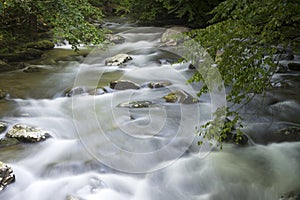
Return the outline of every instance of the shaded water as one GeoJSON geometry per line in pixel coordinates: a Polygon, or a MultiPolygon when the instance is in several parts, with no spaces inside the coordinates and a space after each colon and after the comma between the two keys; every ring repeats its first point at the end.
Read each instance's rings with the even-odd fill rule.
{"type": "Polygon", "coordinates": [[[70,195],[89,200],[97,199],[116,200],[153,200],[162,199],[167,200],[198,199],[250,199],[279,199],[283,193],[300,189],[300,146],[298,142],[292,143],[271,144],[266,146],[258,145],[243,148],[239,148],[229,144],[224,146],[224,150],[212,150],[208,144],[198,147],[194,127],[209,119],[211,114],[211,104],[209,95],[202,99],[200,103],[188,105],[172,104],[164,103],[162,97],[172,91],[181,89],[195,95],[194,89],[185,82],[193,72],[187,69],[186,65],[159,63],[160,59],[176,60],[176,56],[159,48],[159,39],[164,29],[152,27],[141,28],[112,24],[114,29],[124,32],[118,33],[127,40],[124,44],[116,45],[105,51],[95,50],[82,62],[61,62],[56,65],[43,65],[47,70],[42,72],[25,74],[21,71],[17,71],[0,74],[1,88],[11,93],[9,98],[0,102],[0,119],[11,124],[24,123],[44,128],[51,131],[53,137],[44,142],[36,144],[25,144],[1,149],[0,160],[12,165],[17,181],[0,194],[0,199],[11,200],[40,200],[65,199],[70,195]],[[109,82],[120,79],[131,80],[142,85],[151,81],[169,81],[173,84],[167,88],[153,90],[145,87],[139,90],[128,90],[97,96],[84,95],[71,98],[64,97],[64,93],[67,89],[77,86],[91,88],[107,86],[109,82]],[[134,59],[122,67],[105,67],[104,59],[117,53],[129,53],[134,59]],[[155,105],[149,108],[131,109],[117,107],[121,103],[141,100],[154,101],[155,105]]]}

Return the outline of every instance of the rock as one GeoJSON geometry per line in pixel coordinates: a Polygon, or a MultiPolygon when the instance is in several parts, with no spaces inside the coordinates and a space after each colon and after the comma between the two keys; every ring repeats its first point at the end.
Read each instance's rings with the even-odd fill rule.
{"type": "Polygon", "coordinates": [[[43,53],[41,50],[33,49],[28,48],[30,49],[25,49],[25,50],[13,53],[10,53],[0,54],[0,59],[7,60],[5,61],[12,62],[18,62],[26,60],[31,60],[35,59],[40,58],[43,53]]]}
{"type": "Polygon", "coordinates": [[[23,124],[16,124],[6,133],[6,137],[11,138],[15,138],[20,141],[23,142],[32,143],[39,142],[45,140],[50,137],[51,137],[51,135],[49,131],[46,131],[39,128],[33,127],[23,124]]]}
{"type": "Polygon", "coordinates": [[[7,124],[3,122],[0,122],[0,133],[4,132],[6,130],[7,126],[7,124]]]}
{"type": "Polygon", "coordinates": [[[190,104],[199,102],[197,98],[195,98],[191,95],[184,91],[178,90],[177,91],[170,93],[167,95],[162,98],[164,98],[166,102],[173,103],[175,103],[190,104]]]}
{"type": "Polygon", "coordinates": [[[0,99],[2,99],[6,98],[6,96],[7,94],[3,91],[0,89],[0,99]]]}
{"type": "Polygon", "coordinates": [[[118,54],[114,56],[106,59],[105,62],[106,65],[111,66],[119,66],[130,60],[132,60],[132,57],[127,54],[118,54]]]}
{"type": "Polygon", "coordinates": [[[286,73],[288,71],[288,67],[284,65],[280,64],[279,64],[277,68],[276,73],[286,73]]]}
{"type": "Polygon", "coordinates": [[[10,184],[14,182],[15,182],[15,174],[14,176],[13,171],[11,167],[4,163],[0,161],[0,191],[2,191],[4,189],[10,184]]]}
{"type": "Polygon", "coordinates": [[[70,89],[65,92],[65,96],[67,97],[71,97],[81,95],[87,93],[87,90],[84,88],[80,87],[76,87],[71,89],[70,89]]]}
{"type": "Polygon", "coordinates": [[[122,37],[118,35],[112,34],[106,34],[106,39],[111,42],[116,44],[120,44],[125,42],[125,38],[122,37]]]}
{"type": "Polygon", "coordinates": [[[300,71],[300,63],[290,62],[292,63],[288,63],[288,68],[291,70],[300,71]]]}
{"type": "Polygon", "coordinates": [[[149,101],[134,101],[132,102],[128,102],[119,104],[118,107],[131,108],[146,108],[151,107],[152,104],[153,106],[153,103],[149,101]]]}
{"type": "Polygon", "coordinates": [[[23,70],[23,72],[28,73],[40,72],[43,70],[39,67],[31,66],[27,67],[23,70]]]}
{"type": "Polygon", "coordinates": [[[239,136],[235,133],[229,132],[226,133],[226,138],[224,138],[223,137],[222,142],[235,144],[237,145],[244,146],[248,144],[249,139],[247,135],[243,134],[239,136]],[[240,137],[239,138],[239,139],[236,138],[240,137]]]}
{"type": "Polygon", "coordinates": [[[42,40],[40,41],[27,43],[26,46],[27,48],[31,48],[41,50],[48,50],[53,49],[55,45],[54,44],[54,43],[49,40],[42,40]]]}
{"type": "Polygon", "coordinates": [[[165,87],[171,85],[171,82],[166,81],[162,81],[160,82],[151,82],[147,84],[148,87],[152,89],[156,88],[160,88],[165,87]]]}
{"type": "Polygon", "coordinates": [[[12,66],[5,62],[6,61],[0,60],[0,72],[2,72],[12,70],[12,68],[11,70],[12,66]]]}
{"type": "Polygon", "coordinates": [[[294,191],[286,193],[280,197],[280,200],[300,200],[300,188],[298,191],[294,191]]]}
{"type": "Polygon", "coordinates": [[[291,127],[284,128],[277,132],[279,133],[275,136],[276,138],[275,142],[295,142],[300,141],[300,127],[295,126],[291,126],[291,127]]]}
{"type": "Polygon", "coordinates": [[[117,80],[119,81],[114,81],[110,82],[110,88],[112,89],[119,90],[134,89],[138,89],[141,87],[138,84],[128,80],[117,80]]]}
{"type": "Polygon", "coordinates": [[[12,146],[16,145],[20,143],[19,140],[18,140],[14,138],[10,138],[4,137],[5,138],[1,138],[0,141],[0,148],[11,146],[12,146]]]}
{"type": "Polygon", "coordinates": [[[66,200],[86,200],[82,198],[77,196],[72,195],[68,195],[66,198],[66,200]]]}
{"type": "Polygon", "coordinates": [[[175,37],[179,37],[182,33],[190,31],[190,29],[186,27],[182,27],[176,26],[177,27],[172,27],[167,29],[163,34],[161,38],[161,42],[164,43],[164,46],[175,46],[182,42],[182,39],[175,37]]]}

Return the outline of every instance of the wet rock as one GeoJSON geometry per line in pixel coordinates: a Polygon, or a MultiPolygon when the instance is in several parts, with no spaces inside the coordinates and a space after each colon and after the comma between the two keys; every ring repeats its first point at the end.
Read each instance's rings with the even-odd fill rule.
{"type": "Polygon", "coordinates": [[[163,34],[161,38],[161,42],[164,43],[164,46],[175,46],[182,42],[182,38],[179,37],[182,33],[190,31],[190,29],[186,27],[182,27],[176,26],[177,27],[172,27],[167,29],[163,34]]]}
{"type": "Polygon", "coordinates": [[[5,98],[7,94],[3,91],[0,89],[0,99],[4,99],[5,98]]]}
{"type": "Polygon", "coordinates": [[[23,72],[28,73],[40,72],[43,70],[39,67],[31,66],[28,67],[23,70],[23,72]]]}
{"type": "Polygon", "coordinates": [[[300,141],[300,127],[296,126],[292,126],[290,127],[284,128],[277,132],[279,133],[275,135],[274,134],[275,138],[273,138],[273,142],[275,139],[275,142],[295,142],[300,141]]]}
{"type": "Polygon", "coordinates": [[[70,89],[65,92],[65,96],[67,97],[71,97],[81,95],[87,93],[86,89],[81,87],[77,87],[70,89]]]}
{"type": "Polygon", "coordinates": [[[170,86],[171,84],[171,82],[166,81],[162,81],[160,82],[151,82],[147,84],[148,87],[152,89],[156,88],[160,88],[170,86]]]}
{"type": "Polygon", "coordinates": [[[300,188],[298,191],[294,191],[283,194],[280,198],[280,200],[300,200],[300,188]]]}
{"type": "Polygon", "coordinates": [[[55,45],[54,44],[54,43],[49,40],[42,40],[40,41],[27,43],[26,46],[27,48],[31,48],[41,50],[48,50],[53,49],[55,45]]]}
{"type": "Polygon", "coordinates": [[[119,81],[114,81],[110,82],[110,88],[112,89],[119,90],[134,89],[138,89],[141,87],[138,84],[128,80],[117,80],[119,81]]]}
{"type": "Polygon", "coordinates": [[[280,64],[279,64],[277,68],[276,73],[286,73],[288,71],[288,67],[284,65],[280,64]]]}
{"type": "Polygon", "coordinates": [[[12,53],[10,53],[0,54],[0,59],[7,60],[5,61],[12,62],[20,62],[26,60],[31,60],[35,59],[40,58],[43,53],[41,50],[33,49],[29,48],[18,52],[12,53]]]}
{"type": "Polygon", "coordinates": [[[153,106],[153,103],[149,101],[134,101],[132,102],[128,102],[119,104],[118,107],[133,108],[146,108],[151,107],[152,104],[153,106]]]}
{"type": "Polygon", "coordinates": [[[288,68],[291,70],[300,71],[300,63],[290,62],[292,63],[288,63],[288,68]]]}
{"type": "Polygon", "coordinates": [[[132,60],[132,57],[127,54],[118,54],[114,56],[106,59],[105,62],[106,65],[111,66],[119,66],[130,60],[132,60]]]}
{"type": "Polygon", "coordinates": [[[5,62],[6,61],[0,60],[0,72],[8,71],[11,70],[12,66],[5,62]]]}
{"type": "Polygon", "coordinates": [[[20,143],[20,141],[14,138],[10,138],[4,137],[5,138],[1,138],[0,141],[0,148],[11,146],[12,146],[16,145],[20,143]]]}
{"type": "Polygon", "coordinates": [[[0,122],[0,133],[4,132],[7,128],[7,124],[3,122],[0,122]]]}
{"type": "Polygon", "coordinates": [[[191,95],[186,92],[181,90],[177,90],[177,91],[170,93],[167,95],[162,98],[164,98],[166,102],[173,103],[174,103],[191,104],[199,102],[197,98],[195,98],[191,95]]]}
{"type": "Polygon", "coordinates": [[[15,182],[15,174],[14,176],[13,171],[11,167],[4,163],[0,161],[0,191],[2,191],[4,189],[10,184],[14,182],[15,182]]]}
{"type": "Polygon", "coordinates": [[[16,124],[6,133],[6,137],[11,138],[15,138],[20,141],[23,142],[32,143],[39,142],[45,140],[50,137],[51,137],[51,135],[49,131],[42,130],[41,128],[38,128],[30,126],[23,124],[16,124]]]}
{"type": "Polygon", "coordinates": [[[125,38],[122,37],[118,35],[112,34],[106,34],[106,39],[111,42],[116,44],[120,44],[125,42],[125,38]]]}
{"type": "Polygon", "coordinates": [[[82,198],[77,196],[72,195],[68,195],[66,198],[66,200],[86,200],[82,198]]]}

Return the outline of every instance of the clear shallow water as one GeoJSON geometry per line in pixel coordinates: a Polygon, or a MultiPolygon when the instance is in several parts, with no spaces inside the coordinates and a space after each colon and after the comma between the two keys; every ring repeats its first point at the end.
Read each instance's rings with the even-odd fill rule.
{"type": "MultiPolygon", "coordinates": [[[[163,103],[162,97],[172,91],[181,89],[195,95],[194,89],[185,83],[191,72],[181,65],[160,64],[158,60],[162,58],[174,58],[174,54],[158,50],[160,36],[165,29],[159,28],[144,28],[124,27],[123,25],[119,28],[126,31],[119,33],[126,39],[126,43],[114,46],[106,51],[95,50],[82,62],[62,62],[55,66],[46,66],[50,71],[25,75],[20,71],[1,74],[1,87],[10,88],[11,98],[2,103],[1,120],[10,123],[25,123],[51,130],[53,138],[39,144],[27,144],[1,149],[0,160],[10,164],[13,168],[17,181],[0,194],[0,199],[11,200],[39,200],[66,199],[68,194],[89,200],[97,199],[116,200],[153,200],[162,199],[166,200],[247,199],[279,199],[283,193],[299,189],[300,185],[300,147],[299,143],[283,143],[264,146],[256,145],[240,149],[231,145],[225,145],[223,151],[213,150],[208,144],[198,147],[194,127],[210,118],[212,106],[209,95],[198,104],[184,105],[163,103]],[[110,82],[119,79],[131,80],[141,84],[151,81],[169,81],[173,84],[169,88],[153,90],[146,88],[131,90],[96,96],[83,95],[72,98],[63,97],[64,90],[76,86],[83,86],[90,88],[105,86],[110,82]],[[104,59],[119,52],[132,53],[133,59],[124,67],[105,67],[104,59]],[[118,108],[121,102],[144,100],[158,102],[154,107],[139,109],[118,108]]],[[[118,31],[118,26],[114,24],[114,28],[118,31]]]]}

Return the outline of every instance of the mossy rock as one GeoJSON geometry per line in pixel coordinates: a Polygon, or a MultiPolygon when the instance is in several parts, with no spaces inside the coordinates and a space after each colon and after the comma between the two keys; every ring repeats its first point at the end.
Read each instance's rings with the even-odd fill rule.
{"type": "Polygon", "coordinates": [[[20,143],[20,141],[15,138],[10,138],[4,137],[6,138],[1,138],[0,141],[0,148],[12,146],[16,145],[20,143]]]}
{"type": "Polygon", "coordinates": [[[55,45],[54,44],[52,41],[48,40],[39,40],[41,41],[27,43],[26,46],[27,48],[31,48],[41,50],[48,50],[53,49],[55,45]]]}
{"type": "Polygon", "coordinates": [[[0,59],[1,59],[5,60],[9,62],[20,62],[26,60],[31,60],[35,59],[40,58],[43,53],[41,50],[35,49],[33,49],[29,48],[31,49],[26,49],[18,52],[12,53],[0,54],[0,59]]]}

